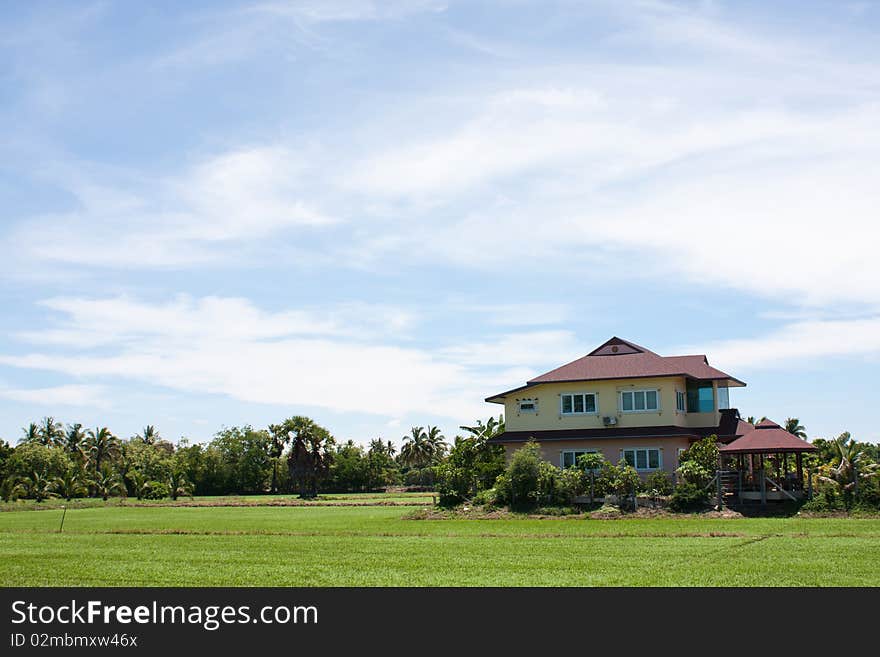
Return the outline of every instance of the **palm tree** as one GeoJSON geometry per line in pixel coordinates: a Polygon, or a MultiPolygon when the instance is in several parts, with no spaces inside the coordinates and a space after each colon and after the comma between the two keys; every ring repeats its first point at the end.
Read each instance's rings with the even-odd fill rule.
{"type": "Polygon", "coordinates": [[[192,497],[193,491],[193,486],[185,476],[180,471],[173,471],[169,476],[167,482],[172,500],[177,500],[178,496],[183,495],[192,497]]]}
{"type": "Polygon", "coordinates": [[[75,467],[68,467],[63,475],[54,479],[53,486],[53,490],[69,501],[74,497],[78,497],[87,492],[81,473],[75,467]]]}
{"type": "Polygon", "coordinates": [[[106,460],[116,457],[120,451],[120,442],[118,438],[112,434],[107,427],[98,427],[93,430],[89,429],[86,445],[94,472],[97,473],[106,460]]]}
{"type": "Polygon", "coordinates": [[[148,425],[143,429],[142,433],[135,436],[138,438],[145,444],[151,445],[161,440],[158,430],[152,425],[148,425]]]}
{"type": "Polygon", "coordinates": [[[328,473],[332,459],[332,454],[330,449],[334,443],[334,439],[327,430],[306,416],[295,416],[282,423],[283,430],[290,436],[291,446],[288,456],[288,466],[292,481],[298,485],[300,498],[316,497],[318,493],[318,482],[328,473]]]}
{"type": "Polygon", "coordinates": [[[428,440],[428,436],[423,427],[417,426],[411,427],[411,434],[403,438],[404,442],[400,451],[400,458],[402,463],[407,466],[413,468],[420,468],[426,466],[431,460],[433,453],[433,444],[428,440]]]}
{"type": "Polygon", "coordinates": [[[503,415],[499,415],[498,420],[491,416],[485,423],[481,420],[478,420],[476,425],[468,426],[463,425],[459,427],[473,435],[474,437],[487,440],[495,437],[505,431],[505,424],[503,415]]]}
{"type": "Polygon", "coordinates": [[[803,439],[808,438],[804,426],[800,425],[798,418],[793,418],[789,417],[786,420],[784,429],[793,435],[803,439]]]}
{"type": "Polygon", "coordinates": [[[445,442],[445,438],[438,427],[429,425],[426,432],[426,439],[431,449],[431,462],[436,462],[442,459],[447,450],[447,446],[445,442]]]}
{"type": "Polygon", "coordinates": [[[768,419],[766,416],[762,416],[760,419],[756,419],[756,417],[754,416],[748,416],[746,422],[750,424],[755,425],[768,419]]]}
{"type": "Polygon", "coordinates": [[[58,446],[63,444],[64,434],[63,428],[61,423],[56,421],[53,417],[48,416],[43,418],[39,427],[39,442],[47,446],[58,446]]]}
{"type": "Polygon", "coordinates": [[[105,467],[96,472],[90,482],[97,495],[106,501],[110,495],[117,491],[124,493],[125,489],[119,479],[118,475],[109,468],[105,467]]]}
{"type": "Polygon", "coordinates": [[[845,491],[853,490],[857,485],[857,471],[859,479],[877,476],[880,465],[870,462],[865,452],[864,447],[852,439],[850,432],[844,432],[839,437],[830,443],[834,454],[832,464],[822,469],[824,473],[818,476],[819,480],[836,486],[845,491]]]}
{"type": "Polygon", "coordinates": [[[291,439],[289,427],[287,423],[283,423],[278,425],[270,424],[268,428],[270,435],[269,455],[272,460],[273,468],[272,478],[270,490],[273,494],[278,492],[278,464],[285,448],[291,439]]]}
{"type": "Polygon", "coordinates": [[[23,428],[22,431],[24,435],[21,441],[22,443],[35,444],[40,442],[40,431],[39,426],[35,423],[31,422],[27,428],[23,428]]]}
{"type": "Polygon", "coordinates": [[[40,502],[48,498],[57,496],[53,489],[53,483],[44,473],[34,471],[31,476],[23,478],[19,483],[17,487],[17,492],[22,495],[29,498],[33,498],[36,502],[40,502]]]}
{"type": "Polygon", "coordinates": [[[126,475],[132,485],[132,489],[137,499],[140,500],[147,496],[155,484],[157,482],[147,479],[143,473],[136,469],[131,471],[126,475]]]}
{"type": "Polygon", "coordinates": [[[68,426],[64,436],[64,442],[63,446],[68,453],[76,460],[81,461],[84,457],[84,447],[86,434],[81,423],[76,423],[68,426]]]}

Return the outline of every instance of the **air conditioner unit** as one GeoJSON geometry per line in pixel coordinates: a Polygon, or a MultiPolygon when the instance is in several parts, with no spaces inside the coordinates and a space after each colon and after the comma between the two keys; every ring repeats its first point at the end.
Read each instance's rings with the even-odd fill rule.
{"type": "Polygon", "coordinates": [[[618,419],[616,416],[607,416],[603,417],[603,422],[605,426],[613,426],[617,425],[618,419]]]}

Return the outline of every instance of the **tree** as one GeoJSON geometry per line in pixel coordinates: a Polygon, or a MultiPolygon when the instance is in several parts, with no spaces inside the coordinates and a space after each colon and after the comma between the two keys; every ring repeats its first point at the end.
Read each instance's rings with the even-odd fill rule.
{"type": "Polygon", "coordinates": [[[105,466],[95,472],[89,483],[92,487],[96,495],[106,501],[109,497],[115,493],[125,493],[125,488],[118,476],[111,468],[105,466]]]}
{"type": "Polygon", "coordinates": [[[682,479],[697,486],[704,487],[708,485],[718,468],[719,450],[717,443],[717,436],[712,435],[690,445],[679,457],[679,467],[677,471],[682,479]]]}
{"type": "Polygon", "coordinates": [[[108,460],[117,457],[120,452],[120,440],[106,427],[98,427],[88,431],[85,445],[89,457],[93,472],[97,473],[108,460]]]}
{"type": "Polygon", "coordinates": [[[312,498],[317,496],[320,482],[328,473],[332,460],[331,449],[335,442],[329,431],[309,418],[302,416],[295,416],[282,422],[290,436],[290,448],[287,459],[291,480],[298,489],[300,498],[312,498]]]}
{"type": "Polygon", "coordinates": [[[362,491],[369,485],[370,477],[369,462],[363,448],[356,444],[351,439],[344,444],[337,446],[333,454],[332,461],[329,471],[328,479],[334,490],[353,491],[362,491]]]}
{"type": "Polygon", "coordinates": [[[755,425],[769,418],[765,417],[767,416],[763,416],[759,419],[755,419],[757,418],[754,416],[748,416],[747,420],[746,421],[750,424],[755,425]]]}
{"type": "Polygon", "coordinates": [[[20,442],[24,444],[40,444],[40,431],[39,426],[35,423],[31,422],[28,427],[22,429],[23,436],[20,442]]]}
{"type": "Polygon", "coordinates": [[[152,425],[146,425],[141,433],[136,436],[138,438],[145,444],[152,445],[160,441],[161,437],[157,429],[152,425]]]}
{"type": "Polygon", "coordinates": [[[844,492],[854,491],[857,485],[857,477],[867,479],[878,476],[878,464],[871,461],[863,445],[852,439],[850,432],[844,432],[836,439],[830,443],[833,456],[832,462],[820,468],[819,481],[830,484],[844,492]]]}
{"type": "Polygon", "coordinates": [[[448,447],[445,442],[445,437],[442,433],[439,427],[429,425],[425,433],[425,437],[430,447],[430,457],[431,463],[437,463],[441,461],[446,453],[448,447]]]}
{"type": "Polygon", "coordinates": [[[368,477],[368,488],[372,489],[397,483],[399,476],[399,469],[394,457],[396,450],[392,442],[378,438],[371,441],[366,454],[368,477]]]}
{"type": "Polygon", "coordinates": [[[504,432],[505,428],[504,418],[502,413],[497,420],[491,416],[485,423],[479,419],[476,424],[471,426],[462,425],[458,427],[476,437],[486,440],[491,439],[504,432]]]}
{"type": "Polygon", "coordinates": [[[157,482],[148,478],[144,473],[139,470],[135,469],[127,473],[126,478],[130,481],[135,498],[139,500],[147,498],[157,482]]]}
{"type": "Polygon", "coordinates": [[[193,485],[185,476],[181,471],[172,471],[168,478],[167,483],[170,495],[173,500],[177,500],[178,497],[182,495],[187,496],[192,496],[193,492],[193,485]]]}
{"type": "Polygon", "coordinates": [[[53,490],[68,501],[75,497],[79,497],[87,493],[87,489],[81,472],[78,468],[71,465],[67,469],[64,474],[54,479],[53,486],[53,490]]]}
{"type": "Polygon", "coordinates": [[[63,447],[73,459],[79,462],[83,461],[85,457],[85,444],[86,434],[81,423],[75,423],[68,426],[64,434],[63,447]]]}
{"type": "Polygon", "coordinates": [[[283,423],[278,425],[270,424],[268,428],[271,440],[269,449],[269,453],[272,460],[272,478],[270,490],[273,494],[278,492],[278,465],[285,448],[290,440],[290,436],[289,432],[283,423]]]}
{"type": "Polygon", "coordinates": [[[800,425],[798,418],[794,418],[788,417],[785,422],[785,430],[793,435],[803,439],[808,438],[804,426],[800,425]]]}
{"type": "Polygon", "coordinates": [[[249,424],[242,427],[224,428],[217,432],[210,446],[218,450],[222,462],[226,489],[241,493],[262,493],[266,491],[272,472],[272,461],[270,455],[271,439],[268,430],[254,430],[249,424]]]}
{"type": "Polygon", "coordinates": [[[56,421],[53,417],[48,416],[43,418],[39,427],[39,441],[46,446],[59,446],[63,444],[64,434],[63,428],[61,423],[56,421]]]}
{"type": "Polygon", "coordinates": [[[48,498],[57,496],[53,488],[53,481],[47,476],[45,472],[35,472],[29,476],[22,478],[17,486],[19,494],[25,497],[34,499],[36,502],[40,502],[48,498]]]}

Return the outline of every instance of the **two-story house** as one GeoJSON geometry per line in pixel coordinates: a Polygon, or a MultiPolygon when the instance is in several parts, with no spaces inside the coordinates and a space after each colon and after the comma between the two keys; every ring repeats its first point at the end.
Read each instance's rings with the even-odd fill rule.
{"type": "Polygon", "coordinates": [[[644,475],[658,468],[673,472],[678,466],[678,456],[693,442],[714,433],[723,442],[729,442],[755,428],[740,419],[737,410],[729,408],[729,388],[746,386],[744,382],[711,366],[705,355],[661,356],[636,344],[614,337],[583,357],[532,379],[523,386],[488,397],[485,401],[504,405],[506,431],[491,441],[505,446],[508,456],[530,439],[540,442],[544,459],[562,467],[572,466],[579,455],[586,452],[600,452],[613,464],[623,458],[644,475]]]}

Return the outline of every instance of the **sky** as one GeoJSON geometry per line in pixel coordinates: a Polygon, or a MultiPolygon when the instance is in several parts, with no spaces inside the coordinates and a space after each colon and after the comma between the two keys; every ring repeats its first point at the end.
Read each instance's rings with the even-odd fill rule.
{"type": "Polygon", "coordinates": [[[0,9],[0,435],[14,444],[27,424],[47,415],[129,436],[151,423],[168,439],[208,440],[222,426],[266,424],[308,414],[342,440],[401,439],[413,425],[439,425],[446,435],[503,409],[482,400],[585,354],[614,335],[667,355],[706,354],[711,364],[749,383],[730,394],[743,416],[798,417],[812,439],[849,431],[859,440],[880,442],[876,413],[880,336],[880,6],[877,2],[497,1],[268,0],[263,2],[5,2],[0,9]]]}

